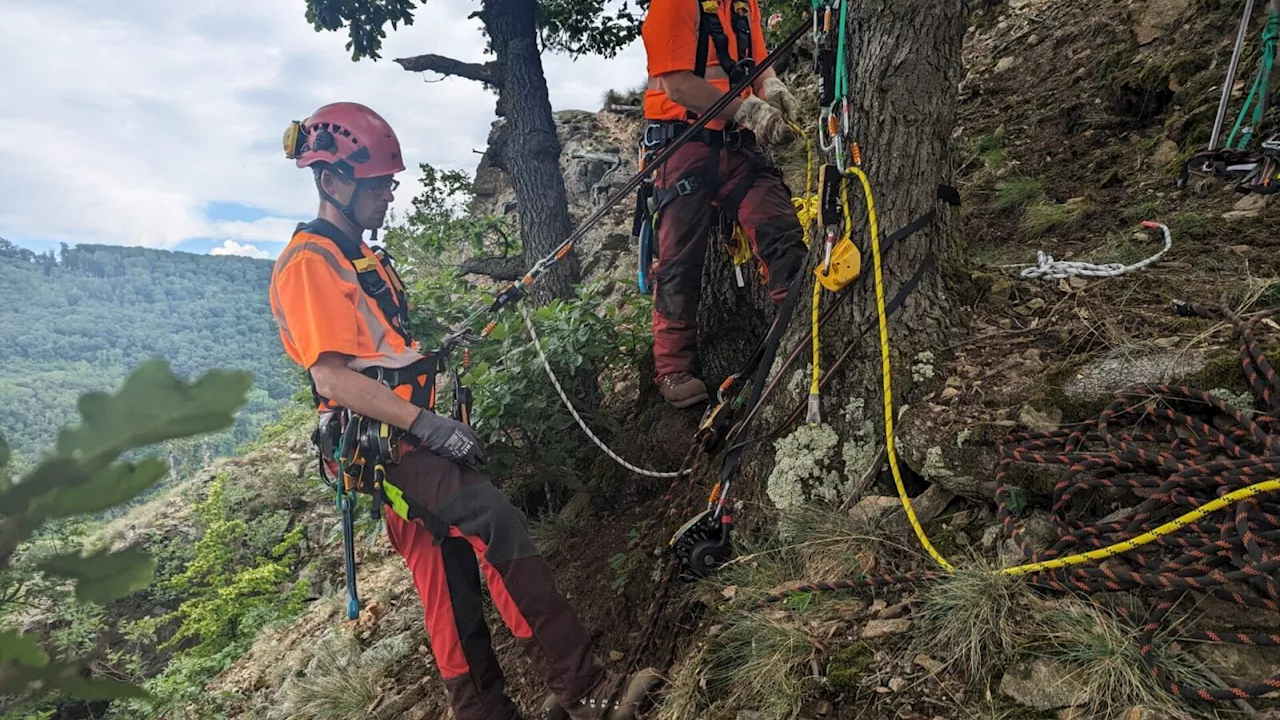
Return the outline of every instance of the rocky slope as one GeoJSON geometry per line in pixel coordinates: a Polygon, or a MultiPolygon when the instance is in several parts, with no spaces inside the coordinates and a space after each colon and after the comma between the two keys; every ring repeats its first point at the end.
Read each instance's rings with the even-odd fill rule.
{"type": "MultiPolygon", "coordinates": [[[[1116,390],[1143,383],[1178,380],[1236,399],[1249,390],[1228,326],[1174,317],[1169,304],[1177,299],[1214,304],[1222,294],[1258,309],[1280,305],[1277,206],[1206,183],[1177,191],[1173,183],[1182,159],[1205,143],[1241,4],[1212,0],[989,0],[974,4],[957,134],[969,274],[978,286],[962,336],[935,356],[911,359],[917,386],[902,411],[898,443],[927,530],[945,556],[994,565],[1015,563],[1021,552],[996,521],[997,442],[1015,427],[1046,431],[1093,418],[1116,390]],[[1158,264],[1118,279],[1031,281],[1017,276],[1041,248],[1056,258],[1135,262],[1159,248],[1136,224],[1150,218],[1171,227],[1174,245],[1158,264]]],[[[892,484],[882,472],[837,512],[828,512],[790,566],[765,570],[766,551],[712,583],[683,590],[678,636],[668,639],[679,657],[662,717],[767,718],[1143,718],[1206,715],[1224,707],[1178,703],[1156,695],[1149,702],[1092,703],[1088,693],[1107,693],[1053,659],[1003,655],[978,687],[938,648],[937,597],[898,587],[880,595],[813,597],[806,613],[749,614],[736,600],[800,578],[916,571],[930,568],[902,518],[892,484]],[[742,668],[758,670],[758,691],[714,659],[728,651],[742,668]],[[775,648],[774,665],[759,665],[755,651],[775,648]],[[795,676],[785,697],[768,683],[795,676]]],[[[418,598],[400,561],[381,539],[360,545],[361,585],[371,603],[359,622],[343,621],[340,546],[316,533],[306,549],[315,595],[293,625],[262,634],[254,647],[207,687],[230,718],[336,717],[389,718],[446,718],[445,696],[426,646],[418,598]]],[[[647,602],[627,586],[615,591],[612,555],[627,548],[627,531],[662,506],[656,487],[636,482],[621,503],[581,494],[559,511],[566,532],[549,552],[563,589],[597,633],[601,652],[615,669],[627,653],[633,626],[647,602]]],[[[634,171],[638,118],[613,112],[564,111],[557,114],[572,216],[579,221],[634,171]]],[[[631,203],[623,201],[578,246],[584,270],[616,297],[634,287],[635,251],[630,237],[631,203]]],[[[1025,594],[1007,590],[1008,627],[1020,627],[1043,615],[1069,616],[1094,628],[1089,641],[1127,649],[1124,625],[1086,602],[1025,594]]],[[[1221,682],[1257,680],[1280,666],[1280,657],[1265,648],[1196,643],[1188,651],[1221,682]]],[[[1016,476],[1030,506],[1017,525],[1032,547],[1045,547],[1059,536],[1047,508],[1061,468],[1039,467],[1016,476]]],[[[496,642],[515,699],[531,713],[546,692],[490,607],[496,642]]],[[[476,173],[476,213],[519,212],[505,179],[483,159],[476,173]]],[[[683,437],[687,423],[645,418],[625,444],[632,456],[674,454],[654,439],[683,437]]],[[[1215,625],[1275,632],[1280,622],[1209,599],[1198,610],[1215,625]]],[[[265,454],[279,469],[314,482],[302,430],[265,454]]],[[[1133,512],[1140,499],[1117,492],[1100,498],[1090,517],[1133,512]]],[[[175,502],[140,523],[180,525],[183,508],[175,502]]],[[[323,527],[336,520],[319,501],[307,511],[323,527]]],[[[1141,670],[1140,660],[1117,651],[1106,662],[1141,670]]],[[[1264,718],[1272,701],[1262,700],[1240,711],[1264,718]]],[[[794,181],[804,169],[790,153],[782,156],[794,181]]],[[[789,81],[801,88],[813,82],[797,67],[789,81]]],[[[171,717],[205,717],[195,705],[171,717]]]]}

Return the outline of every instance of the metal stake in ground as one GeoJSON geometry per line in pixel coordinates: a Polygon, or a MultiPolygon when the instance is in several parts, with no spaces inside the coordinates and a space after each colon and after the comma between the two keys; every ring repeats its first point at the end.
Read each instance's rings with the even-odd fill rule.
{"type": "Polygon", "coordinates": [[[1239,28],[1232,56],[1222,90],[1220,101],[1211,136],[1208,149],[1211,151],[1217,148],[1225,118],[1234,81],[1237,71],[1244,41],[1253,10],[1254,0],[1246,0],[1244,11],[1239,28]]]}

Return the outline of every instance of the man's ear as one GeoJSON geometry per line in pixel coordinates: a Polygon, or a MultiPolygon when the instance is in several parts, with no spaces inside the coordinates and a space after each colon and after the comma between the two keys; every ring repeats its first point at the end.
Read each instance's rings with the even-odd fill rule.
{"type": "Polygon", "coordinates": [[[321,171],[321,186],[324,190],[328,194],[345,202],[345,194],[348,183],[338,174],[326,168],[321,171]]]}

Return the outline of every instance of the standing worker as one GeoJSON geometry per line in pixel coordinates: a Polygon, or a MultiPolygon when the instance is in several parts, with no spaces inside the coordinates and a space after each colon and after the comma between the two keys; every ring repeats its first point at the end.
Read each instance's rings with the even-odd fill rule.
{"type": "MultiPolygon", "coordinates": [[[[796,115],[797,102],[770,66],[688,143],[683,144],[655,174],[653,201],[658,250],[653,317],[655,376],[662,396],[674,407],[684,408],[708,399],[706,384],[694,375],[697,340],[696,317],[713,205],[741,226],[762,265],[771,299],[780,304],[807,254],[802,228],[780,170],[762,154],[757,141],[770,145],[786,144],[796,137],[786,121],[796,115]]],[[[656,153],[682,133],[703,112],[748,75],[767,54],[758,0],[652,0],[642,28],[649,78],[643,107],[647,121],[642,142],[646,153],[656,153]]]]}
{"type": "MultiPolygon", "coordinates": [[[[576,720],[631,718],[657,677],[650,669],[634,675],[614,708],[595,710],[612,687],[592,649],[591,637],[555,585],[551,569],[530,538],[525,517],[475,466],[484,462],[483,446],[467,424],[432,413],[438,356],[423,353],[408,332],[408,303],[389,257],[364,243],[363,232],[381,228],[398,183],[393,176],[405,169],[397,136],[383,118],[362,104],[340,102],[321,107],[305,121],[293,124],[285,136],[286,155],[313,172],[320,199],[318,218],[299,227],[273,267],[269,299],[286,353],[308,371],[322,426],[316,437],[322,448],[340,410],[390,427],[391,440],[405,451],[379,479],[374,500],[384,506],[390,543],[408,564],[424,609],[431,647],[458,720],[514,720],[521,716],[504,691],[505,682],[484,616],[479,572],[481,565],[496,608],[552,692],[543,714],[576,720]]],[[[339,477],[331,458],[324,458],[330,474],[339,477]]]]}

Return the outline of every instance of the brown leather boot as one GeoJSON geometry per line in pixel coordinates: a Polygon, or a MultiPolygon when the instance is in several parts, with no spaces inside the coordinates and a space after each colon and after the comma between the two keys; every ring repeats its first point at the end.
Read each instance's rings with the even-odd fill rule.
{"type": "Polygon", "coordinates": [[[652,702],[654,692],[663,680],[655,668],[645,668],[630,677],[620,696],[612,705],[608,705],[609,696],[615,684],[603,680],[586,696],[569,708],[562,707],[554,695],[547,696],[539,716],[540,720],[635,720],[637,713],[648,708],[652,702]]]}
{"type": "Polygon", "coordinates": [[[706,386],[703,382],[687,372],[682,371],[661,376],[658,381],[659,391],[667,402],[676,408],[684,408],[705,401],[709,398],[706,386]]]}

